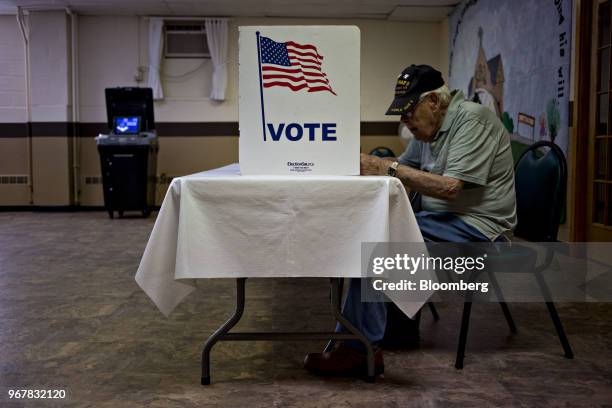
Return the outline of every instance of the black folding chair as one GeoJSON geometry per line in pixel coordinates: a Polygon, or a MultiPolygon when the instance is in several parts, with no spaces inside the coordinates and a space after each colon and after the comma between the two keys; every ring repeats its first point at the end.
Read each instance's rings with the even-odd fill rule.
{"type": "MultiPolygon", "coordinates": [[[[553,143],[546,141],[541,141],[534,144],[524,151],[515,165],[515,180],[517,215],[518,224],[514,232],[515,237],[534,242],[556,242],[562,209],[565,201],[567,177],[567,164],[563,153],[559,147],[553,143]]],[[[553,253],[549,250],[543,265],[534,266],[533,270],[539,286],[563,349],[566,358],[573,359],[573,353],[554,304],[550,298],[549,290],[544,280],[540,274],[552,261],[553,253]]],[[[458,370],[463,368],[466,344],[472,303],[471,294],[467,294],[464,306],[455,366],[458,370]]],[[[516,328],[508,307],[496,282],[491,282],[496,290],[498,299],[511,333],[516,333],[516,328]]],[[[535,257],[527,251],[518,251],[516,257],[524,257],[524,265],[530,264],[535,257]]],[[[522,264],[520,260],[512,264],[522,264]]]]}

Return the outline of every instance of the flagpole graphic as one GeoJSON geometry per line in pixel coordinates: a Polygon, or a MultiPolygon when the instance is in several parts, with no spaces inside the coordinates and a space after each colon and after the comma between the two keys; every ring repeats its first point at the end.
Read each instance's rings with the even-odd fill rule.
{"type": "Polygon", "coordinates": [[[260,33],[258,30],[256,33],[257,40],[258,58],[259,77],[260,87],[261,108],[262,114],[263,140],[266,141],[266,131],[265,116],[264,103],[263,90],[262,77],[261,54],[260,37],[260,33]]]}

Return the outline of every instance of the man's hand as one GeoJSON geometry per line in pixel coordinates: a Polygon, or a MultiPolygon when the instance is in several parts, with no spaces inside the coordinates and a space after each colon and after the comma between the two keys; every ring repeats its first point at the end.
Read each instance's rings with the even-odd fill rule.
{"type": "Polygon", "coordinates": [[[368,155],[361,153],[360,158],[360,175],[386,175],[390,164],[389,160],[384,160],[376,156],[368,155]]]}
{"type": "MultiPolygon", "coordinates": [[[[455,199],[464,186],[461,180],[450,177],[428,173],[423,171],[400,165],[397,170],[396,176],[403,183],[407,190],[413,190],[428,196],[444,200],[451,201],[455,199]]],[[[360,156],[360,171],[361,175],[387,175],[388,169],[392,162],[376,156],[368,155],[362,153],[360,156]]]]}

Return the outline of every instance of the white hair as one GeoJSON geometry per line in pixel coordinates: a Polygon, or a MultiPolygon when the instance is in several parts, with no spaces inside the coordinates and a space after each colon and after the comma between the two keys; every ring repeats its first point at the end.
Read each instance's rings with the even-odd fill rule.
{"type": "Polygon", "coordinates": [[[449,105],[452,97],[449,89],[446,84],[445,84],[440,87],[431,91],[424,92],[420,97],[420,101],[421,100],[431,94],[436,94],[440,102],[440,105],[445,108],[449,105]]]}

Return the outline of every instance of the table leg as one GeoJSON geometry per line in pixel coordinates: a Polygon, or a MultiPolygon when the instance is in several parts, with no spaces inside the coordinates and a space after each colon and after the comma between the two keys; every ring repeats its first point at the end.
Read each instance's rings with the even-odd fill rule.
{"type": "MultiPolygon", "coordinates": [[[[339,289],[338,287],[339,295],[339,299],[338,310],[341,314],[342,311],[341,302],[342,301],[343,289],[344,278],[339,278],[339,289]]],[[[324,352],[331,352],[333,349],[335,345],[335,341],[334,339],[330,339],[327,343],[323,351],[324,352]]],[[[333,306],[333,301],[331,297],[333,288],[330,287],[330,301],[333,306]]]]}
{"type": "Polygon", "coordinates": [[[201,385],[210,385],[210,352],[213,346],[218,342],[220,338],[236,325],[241,318],[244,311],[245,301],[245,284],[246,278],[238,278],[236,281],[236,308],[234,314],[218,329],[209,337],[204,346],[202,354],[202,370],[201,385]]]}
{"type": "Polygon", "coordinates": [[[367,352],[367,373],[366,382],[373,383],[375,379],[374,354],[372,345],[366,337],[349,321],[342,315],[340,305],[341,301],[340,290],[340,280],[343,278],[330,278],[331,290],[331,308],[334,318],[346,329],[355,336],[357,340],[361,341],[365,347],[367,352]]]}
{"type": "Polygon", "coordinates": [[[245,284],[246,278],[238,278],[236,284],[237,291],[235,312],[224,324],[211,335],[206,342],[202,354],[202,368],[201,385],[209,385],[211,380],[210,367],[210,353],[213,346],[220,341],[245,341],[278,340],[294,341],[299,340],[323,340],[327,339],[338,340],[357,340],[363,343],[367,352],[367,382],[375,382],[374,354],[372,346],[366,337],[346,319],[341,314],[341,294],[340,286],[342,278],[330,278],[331,306],[333,317],[347,329],[349,333],[343,332],[262,332],[228,333],[240,320],[244,311],[245,303],[245,284]]]}

